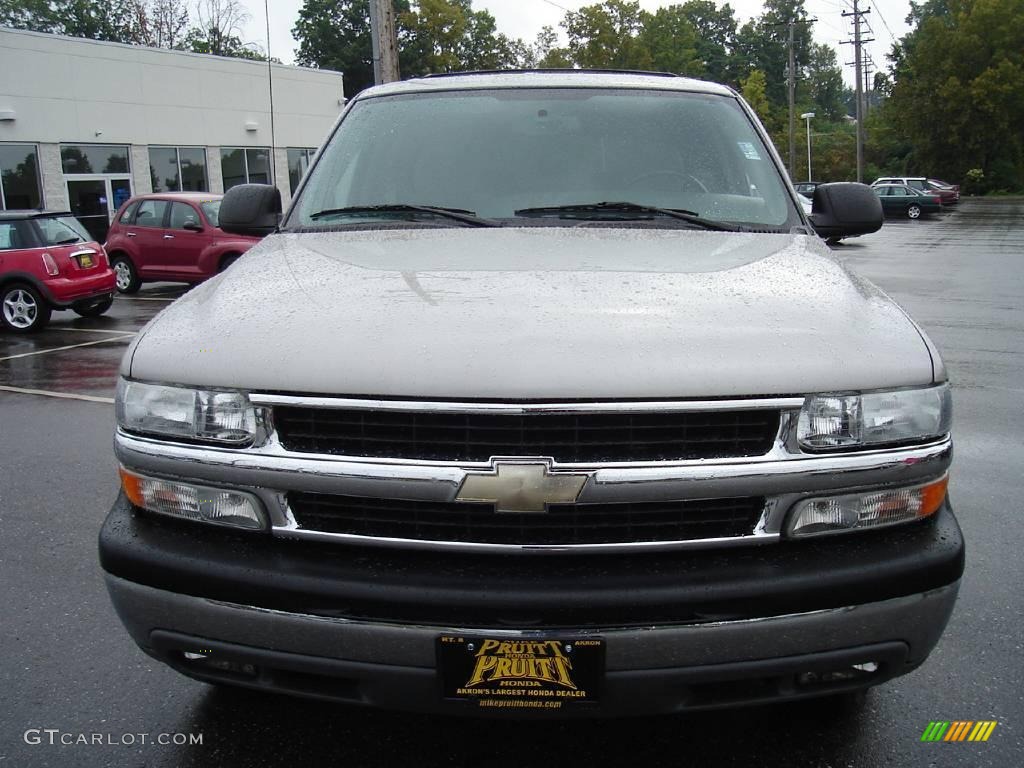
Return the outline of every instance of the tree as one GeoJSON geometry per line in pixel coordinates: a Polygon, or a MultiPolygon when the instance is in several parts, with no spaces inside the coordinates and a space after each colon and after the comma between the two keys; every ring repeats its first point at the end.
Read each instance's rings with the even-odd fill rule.
{"type": "Polygon", "coordinates": [[[136,3],[138,23],[146,45],[169,49],[177,49],[183,45],[189,23],[189,10],[184,0],[152,0],[147,4],[141,0],[136,3]]]}
{"type": "Polygon", "coordinates": [[[197,0],[195,8],[196,24],[189,32],[184,43],[192,52],[232,57],[266,61],[266,56],[258,45],[242,42],[243,29],[251,17],[238,0],[197,0]]]}
{"type": "Polygon", "coordinates": [[[741,73],[757,68],[764,73],[767,80],[766,93],[773,105],[780,106],[788,103],[786,71],[788,67],[788,22],[794,21],[794,47],[796,71],[800,72],[808,62],[811,37],[811,28],[803,0],[766,0],[764,13],[743,26],[737,34],[736,53],[741,73]]]}
{"type": "Polygon", "coordinates": [[[882,105],[879,135],[890,134],[890,146],[895,150],[910,144],[910,150],[901,157],[884,158],[885,163],[901,162],[906,172],[959,179],[970,169],[981,169],[982,189],[1024,189],[1024,138],[1019,127],[1024,124],[1024,0],[931,0],[921,5],[913,5],[908,21],[917,24],[892,52],[892,96],[882,105]]]}
{"type": "Polygon", "coordinates": [[[581,68],[608,69],[631,69],[648,70],[653,66],[650,54],[640,38],[643,26],[643,18],[638,0],[607,0],[603,3],[586,6],[575,12],[567,12],[561,25],[565,28],[568,39],[568,46],[573,62],[581,68]]]}
{"type": "Polygon", "coordinates": [[[759,70],[754,70],[741,82],[741,95],[766,126],[769,124],[771,116],[771,105],[766,95],[767,79],[764,73],[759,70]]]}
{"type": "Polygon", "coordinates": [[[342,72],[345,93],[351,96],[373,84],[372,44],[370,33],[369,0],[305,0],[291,33],[300,44],[296,52],[296,62],[301,65],[329,69],[342,72]]]}
{"type": "Polygon", "coordinates": [[[696,53],[703,66],[704,73],[710,80],[738,85],[739,79],[733,54],[736,45],[737,23],[733,9],[727,2],[720,7],[710,0],[689,0],[681,6],[681,11],[696,31],[696,53]]]}
{"type": "Polygon", "coordinates": [[[0,25],[43,32],[100,40],[128,43],[141,43],[134,21],[136,14],[136,0],[108,0],[104,3],[93,0],[0,0],[0,25]]]}
{"type": "Polygon", "coordinates": [[[844,84],[834,49],[825,45],[813,43],[809,48],[809,60],[804,70],[805,78],[804,91],[811,102],[817,118],[832,121],[838,120],[847,113],[843,102],[844,84]]]}
{"type": "Polygon", "coordinates": [[[538,34],[529,54],[527,65],[544,69],[553,69],[572,68],[571,52],[566,48],[558,46],[558,33],[550,26],[545,25],[538,34]]]}
{"type": "Polygon", "coordinates": [[[675,5],[658,9],[654,14],[643,12],[641,19],[642,27],[639,37],[640,44],[648,53],[653,70],[700,77],[704,72],[704,64],[698,53],[697,34],[682,6],[675,5]]]}

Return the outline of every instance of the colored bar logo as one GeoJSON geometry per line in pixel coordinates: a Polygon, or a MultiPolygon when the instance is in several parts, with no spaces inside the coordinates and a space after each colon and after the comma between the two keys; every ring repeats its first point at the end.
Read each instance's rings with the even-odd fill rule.
{"type": "Polygon", "coordinates": [[[924,742],[961,742],[965,741],[978,742],[988,741],[998,721],[930,721],[923,733],[920,740],[924,742]]]}

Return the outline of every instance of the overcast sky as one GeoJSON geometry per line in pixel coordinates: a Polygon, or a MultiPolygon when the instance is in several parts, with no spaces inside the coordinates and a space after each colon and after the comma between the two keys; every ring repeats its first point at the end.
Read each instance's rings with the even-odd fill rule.
{"type": "MultiPolygon", "coordinates": [[[[474,0],[473,8],[487,10],[495,17],[499,32],[531,43],[542,26],[551,25],[557,30],[566,10],[575,10],[596,0],[474,0]]],[[[902,37],[908,29],[904,21],[910,9],[909,0],[864,0],[862,7],[871,8],[871,13],[866,17],[876,40],[866,46],[878,67],[883,68],[887,65],[885,57],[894,38],[902,37]]],[[[839,46],[839,41],[850,38],[851,23],[840,14],[852,6],[852,0],[805,0],[808,12],[819,20],[814,24],[814,36],[817,41],[826,43],[837,49],[840,65],[853,59],[852,45],[839,46]]],[[[297,44],[291,34],[302,0],[269,0],[271,54],[285,63],[293,63],[297,44]]],[[[246,41],[258,43],[266,49],[266,20],[264,14],[264,3],[260,0],[241,0],[252,15],[245,33],[246,41]]],[[[732,0],[731,4],[741,23],[762,12],[762,4],[753,0],[732,0]]],[[[641,5],[648,10],[681,2],[683,0],[641,0],[641,5]]],[[[844,67],[845,79],[852,83],[853,67],[844,67]]]]}

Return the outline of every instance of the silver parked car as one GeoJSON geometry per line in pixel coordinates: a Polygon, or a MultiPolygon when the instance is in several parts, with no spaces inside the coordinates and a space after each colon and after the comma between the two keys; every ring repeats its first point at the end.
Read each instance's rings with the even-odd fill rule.
{"type": "Polygon", "coordinates": [[[112,603],[144,652],[199,680],[389,708],[452,713],[557,716],[642,714],[854,692],[918,668],[936,645],[954,605],[963,568],[964,544],[946,492],[952,454],[950,394],[942,359],[919,327],[885,294],[835,260],[820,238],[866,234],[882,226],[880,202],[863,184],[820,185],[812,214],[804,213],[762,126],[732,89],[675,76],[571,72],[435,76],[368,89],[348,104],[285,214],[275,188],[248,184],[227,192],[220,226],[235,234],[270,234],[232,267],[166,308],[137,336],[122,364],[115,443],[123,489],[100,533],[100,557],[112,603]]]}

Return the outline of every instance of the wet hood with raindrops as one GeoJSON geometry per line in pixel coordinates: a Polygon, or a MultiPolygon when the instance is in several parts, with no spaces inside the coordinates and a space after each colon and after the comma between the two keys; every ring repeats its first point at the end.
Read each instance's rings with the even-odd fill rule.
{"type": "Polygon", "coordinates": [[[840,264],[817,237],[807,235],[703,232],[676,228],[547,227],[490,229],[435,227],[272,235],[225,273],[194,289],[154,318],[129,350],[121,370],[135,379],[265,391],[367,396],[478,399],[546,399],[683,398],[805,393],[925,385],[944,376],[920,331],[887,295],[840,264]]]}

